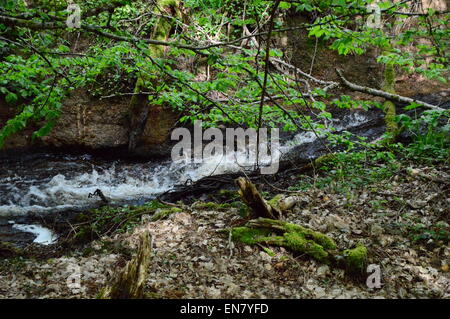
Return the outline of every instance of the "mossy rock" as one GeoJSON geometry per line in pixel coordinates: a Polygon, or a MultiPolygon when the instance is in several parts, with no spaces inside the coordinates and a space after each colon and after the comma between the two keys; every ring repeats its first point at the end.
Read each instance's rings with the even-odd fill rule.
{"type": "Polygon", "coordinates": [[[280,209],[280,205],[279,204],[282,199],[283,199],[283,195],[282,194],[278,194],[271,199],[267,201],[269,205],[275,208],[280,209]]]}
{"type": "Polygon", "coordinates": [[[236,241],[246,244],[251,245],[263,242],[269,238],[271,231],[266,229],[258,229],[242,226],[244,227],[236,227],[231,229],[231,235],[233,240],[236,241]]]}

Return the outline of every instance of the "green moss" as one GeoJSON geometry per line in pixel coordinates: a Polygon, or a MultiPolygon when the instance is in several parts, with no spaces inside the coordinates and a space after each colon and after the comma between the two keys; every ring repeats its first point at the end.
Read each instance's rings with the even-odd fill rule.
{"type": "Polygon", "coordinates": [[[279,210],[279,204],[280,200],[284,197],[283,196],[282,194],[279,194],[275,196],[271,199],[267,201],[269,205],[275,208],[278,208],[279,210]]]}
{"type": "Polygon", "coordinates": [[[204,210],[224,210],[228,209],[232,207],[232,205],[228,203],[223,203],[221,204],[213,202],[198,202],[193,205],[193,206],[195,209],[204,210]]]}
{"type": "Polygon", "coordinates": [[[320,261],[325,261],[328,257],[328,253],[324,249],[324,247],[311,240],[306,239],[303,235],[295,232],[289,232],[284,234],[285,242],[283,246],[294,251],[303,252],[316,259],[320,261]]]}
{"type": "Polygon", "coordinates": [[[177,207],[171,207],[173,208],[166,209],[162,209],[156,212],[152,217],[152,221],[155,221],[163,219],[175,213],[179,213],[183,210],[177,207]]]}
{"type": "Polygon", "coordinates": [[[328,236],[322,233],[311,230],[302,226],[277,220],[263,219],[267,222],[278,229],[283,232],[292,233],[296,233],[300,234],[304,238],[313,240],[322,246],[326,249],[334,250],[337,247],[334,241],[328,236]]]}
{"type": "Polygon", "coordinates": [[[271,232],[265,229],[258,229],[247,227],[243,226],[245,227],[236,227],[231,229],[231,235],[233,240],[236,241],[251,245],[263,242],[269,238],[267,237],[270,233],[271,232]]]}
{"type": "Polygon", "coordinates": [[[395,93],[395,78],[396,78],[394,65],[392,63],[388,63],[385,67],[383,76],[384,76],[383,90],[388,92],[391,93],[395,93]]]}
{"type": "MultiPolygon", "coordinates": [[[[157,23],[157,27],[154,29],[153,38],[155,40],[161,41],[165,41],[169,35],[169,33],[172,27],[172,24],[164,18],[159,18],[157,23]]],[[[150,45],[150,51],[152,56],[155,57],[160,57],[164,55],[164,53],[165,47],[160,45],[150,45]]]]}
{"type": "MultiPolygon", "coordinates": [[[[155,24],[154,30],[152,35],[152,39],[160,41],[166,41],[170,34],[173,24],[172,20],[165,17],[159,17],[155,24]]],[[[175,10],[175,18],[179,18],[181,15],[179,8],[179,0],[157,0],[157,6],[156,13],[160,14],[159,10],[164,10],[168,7],[173,7],[175,10]]],[[[150,45],[149,47],[153,57],[162,57],[164,54],[165,47],[160,45],[150,45]]]]}
{"type": "Polygon", "coordinates": [[[337,247],[334,241],[328,236],[319,232],[316,232],[311,230],[306,230],[309,232],[305,233],[305,237],[311,236],[312,239],[319,244],[324,248],[329,250],[333,250],[337,248],[337,247]]]}
{"type": "Polygon", "coordinates": [[[396,112],[396,108],[394,103],[390,101],[386,101],[383,105],[384,110],[385,114],[385,118],[386,131],[389,133],[396,135],[398,130],[398,125],[396,121],[395,122],[396,112]]]}
{"type": "Polygon", "coordinates": [[[239,193],[237,191],[229,190],[221,190],[218,192],[218,196],[219,196],[226,199],[235,200],[240,198],[239,193]]]}
{"type": "Polygon", "coordinates": [[[313,231],[301,226],[277,220],[267,219],[262,218],[255,221],[259,227],[253,227],[253,223],[249,225],[252,227],[238,227],[231,230],[233,240],[242,242],[246,244],[255,244],[262,243],[285,247],[286,248],[296,252],[304,253],[322,262],[329,262],[329,254],[328,250],[332,250],[336,249],[336,245],[331,238],[321,233],[313,231]],[[275,236],[270,234],[275,232],[275,236]]]}
{"type": "MultiPolygon", "coordinates": [[[[393,141],[398,133],[398,126],[395,120],[396,114],[396,109],[395,104],[391,101],[385,101],[383,105],[385,116],[386,132],[392,136],[387,140],[393,141]]],[[[384,77],[383,90],[391,94],[395,94],[395,80],[396,76],[395,72],[395,68],[393,64],[390,63],[385,66],[384,77]]]]}
{"type": "Polygon", "coordinates": [[[336,253],[337,246],[335,242],[329,237],[324,234],[306,228],[298,225],[278,220],[260,218],[249,222],[246,226],[231,229],[232,239],[249,245],[258,244],[266,244],[284,247],[295,252],[306,254],[319,261],[328,264],[336,261],[340,266],[345,267],[348,271],[353,272],[362,271],[366,265],[367,255],[367,250],[365,246],[359,245],[355,248],[346,250],[342,252],[342,259],[337,258],[341,255],[336,253]]]}
{"type": "Polygon", "coordinates": [[[263,247],[263,249],[269,256],[274,257],[276,255],[274,251],[266,247],[263,247]]]}
{"type": "Polygon", "coordinates": [[[348,270],[355,271],[363,271],[366,264],[367,256],[367,248],[363,245],[359,244],[356,248],[344,250],[343,255],[345,260],[345,264],[348,270]]]}

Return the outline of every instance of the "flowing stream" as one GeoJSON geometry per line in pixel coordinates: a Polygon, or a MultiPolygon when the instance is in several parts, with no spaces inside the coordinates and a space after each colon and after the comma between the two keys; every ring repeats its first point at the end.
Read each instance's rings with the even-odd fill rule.
{"type": "MultiPolygon", "coordinates": [[[[17,222],[17,218],[32,213],[45,213],[62,212],[72,209],[82,209],[94,206],[99,202],[98,197],[89,196],[99,188],[112,204],[142,203],[153,198],[157,195],[173,189],[177,185],[184,184],[187,180],[196,181],[207,176],[237,172],[242,169],[238,164],[235,157],[212,157],[199,164],[174,163],[169,160],[162,162],[132,162],[120,159],[99,158],[91,155],[43,154],[31,160],[0,160],[0,218],[7,220],[9,225],[16,230],[33,234],[35,243],[48,244],[54,243],[56,239],[54,234],[48,229],[37,224],[31,225],[17,222]]],[[[367,112],[357,111],[346,115],[339,120],[329,124],[338,131],[347,130],[361,126],[374,119],[369,116],[367,112]]],[[[280,152],[284,155],[300,145],[307,143],[313,143],[317,138],[313,132],[303,132],[286,141],[281,143],[280,152]]],[[[243,153],[235,156],[245,156],[243,153]]],[[[314,153],[309,156],[314,158],[314,153]]]]}

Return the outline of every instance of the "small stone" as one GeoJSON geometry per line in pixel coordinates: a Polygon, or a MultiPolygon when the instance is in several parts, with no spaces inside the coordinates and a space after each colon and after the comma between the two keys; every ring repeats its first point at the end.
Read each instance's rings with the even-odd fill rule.
{"type": "Polygon", "coordinates": [[[272,257],[268,254],[265,252],[261,251],[260,254],[261,259],[264,261],[271,261],[272,257]]]}
{"type": "Polygon", "coordinates": [[[370,229],[371,236],[378,237],[382,235],[384,230],[383,229],[379,224],[373,224],[370,229]]]}
{"type": "Polygon", "coordinates": [[[203,263],[203,267],[207,270],[210,271],[214,269],[215,267],[213,263],[211,262],[207,262],[209,263],[203,263]]]}
{"type": "Polygon", "coordinates": [[[385,235],[381,235],[381,238],[379,239],[380,243],[383,247],[385,247],[391,244],[394,240],[392,237],[385,235]]]}
{"type": "Polygon", "coordinates": [[[244,248],[244,251],[247,252],[252,252],[253,250],[251,246],[246,245],[244,248]]]}
{"type": "Polygon", "coordinates": [[[274,268],[278,270],[282,270],[284,268],[284,264],[283,262],[279,262],[275,264],[274,267],[274,268]]]}
{"type": "Polygon", "coordinates": [[[328,227],[328,228],[332,230],[334,228],[338,229],[342,231],[348,232],[350,231],[350,227],[348,223],[347,223],[340,217],[336,215],[329,215],[326,219],[326,223],[328,227]]]}
{"type": "Polygon", "coordinates": [[[404,299],[406,295],[406,293],[407,293],[405,289],[401,287],[398,292],[398,294],[399,298],[404,299]]]}
{"type": "Polygon", "coordinates": [[[316,287],[314,290],[314,294],[316,298],[321,298],[325,296],[326,294],[325,289],[321,287],[316,287]]]}
{"type": "Polygon", "coordinates": [[[342,289],[340,288],[336,288],[331,291],[331,295],[334,295],[332,296],[337,297],[341,295],[342,293],[342,289]]]}
{"type": "Polygon", "coordinates": [[[290,196],[280,201],[279,204],[280,209],[283,210],[283,211],[292,209],[295,206],[300,203],[302,203],[302,204],[306,202],[302,197],[298,196],[290,196]]]}
{"type": "Polygon", "coordinates": [[[221,293],[220,289],[219,289],[215,287],[209,287],[207,290],[208,293],[210,298],[216,298],[214,299],[220,298],[221,294],[221,293]]]}
{"type": "Polygon", "coordinates": [[[322,265],[324,266],[320,266],[317,270],[317,275],[320,277],[324,277],[330,273],[330,269],[328,265],[322,265]]]}

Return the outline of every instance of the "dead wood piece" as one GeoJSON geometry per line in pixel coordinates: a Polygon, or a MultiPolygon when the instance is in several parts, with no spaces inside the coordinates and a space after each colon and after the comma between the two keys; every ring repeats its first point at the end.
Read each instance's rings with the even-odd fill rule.
{"type": "Polygon", "coordinates": [[[239,188],[239,194],[244,202],[253,212],[256,217],[263,217],[273,219],[278,219],[281,215],[281,211],[277,208],[272,206],[265,200],[263,198],[256,188],[256,186],[248,179],[243,177],[239,177],[235,182],[239,188]]]}
{"type": "Polygon", "coordinates": [[[151,244],[150,243],[150,235],[148,230],[140,235],[140,241],[136,256],[131,260],[127,264],[119,273],[115,281],[112,285],[105,288],[100,292],[99,299],[141,299],[145,296],[143,292],[148,270],[150,263],[151,244]]]}
{"type": "Polygon", "coordinates": [[[421,101],[407,97],[402,96],[384,91],[358,85],[350,82],[343,76],[342,71],[336,69],[336,73],[337,73],[344,86],[353,90],[356,91],[376,96],[382,97],[389,100],[405,103],[412,104],[410,103],[415,103],[427,108],[441,111],[445,110],[443,108],[421,101]]]}

